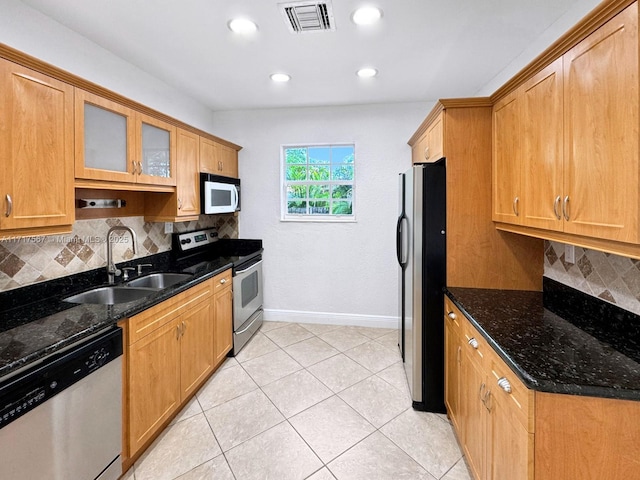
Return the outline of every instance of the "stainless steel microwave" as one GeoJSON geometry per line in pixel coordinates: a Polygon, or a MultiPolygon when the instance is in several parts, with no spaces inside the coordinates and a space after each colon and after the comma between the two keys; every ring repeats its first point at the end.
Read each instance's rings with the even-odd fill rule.
{"type": "Polygon", "coordinates": [[[240,191],[240,179],[227,177],[205,173],[200,173],[201,201],[201,212],[204,214],[210,214],[229,213],[239,211],[241,206],[240,191]]]}

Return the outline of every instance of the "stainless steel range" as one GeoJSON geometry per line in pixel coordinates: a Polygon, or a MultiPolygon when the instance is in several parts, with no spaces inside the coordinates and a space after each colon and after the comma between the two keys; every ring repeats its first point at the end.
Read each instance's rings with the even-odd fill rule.
{"type": "Polygon", "coordinates": [[[234,343],[231,355],[235,356],[260,327],[263,321],[263,309],[262,240],[228,239],[219,239],[216,229],[205,229],[196,231],[174,234],[172,252],[179,263],[184,262],[185,267],[181,270],[195,274],[200,268],[210,268],[212,263],[222,266],[229,263],[233,263],[233,307],[234,343]]]}

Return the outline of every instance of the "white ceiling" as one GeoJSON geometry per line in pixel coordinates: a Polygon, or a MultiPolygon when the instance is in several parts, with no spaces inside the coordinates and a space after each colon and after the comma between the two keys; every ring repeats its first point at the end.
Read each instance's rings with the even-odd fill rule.
{"type": "Polygon", "coordinates": [[[359,27],[351,22],[350,15],[364,0],[331,0],[336,31],[299,34],[290,33],[275,0],[22,0],[27,4],[157,78],[186,93],[213,110],[428,101],[439,98],[473,96],[516,58],[552,24],[580,0],[372,0],[368,2],[383,9],[383,20],[375,26],[359,27]],[[227,28],[227,21],[236,16],[248,17],[257,23],[259,30],[250,37],[238,37],[227,28]],[[354,72],[365,65],[379,69],[378,78],[360,80],[354,72]],[[268,76],[275,71],[288,72],[293,78],[288,84],[274,84],[268,76]]]}

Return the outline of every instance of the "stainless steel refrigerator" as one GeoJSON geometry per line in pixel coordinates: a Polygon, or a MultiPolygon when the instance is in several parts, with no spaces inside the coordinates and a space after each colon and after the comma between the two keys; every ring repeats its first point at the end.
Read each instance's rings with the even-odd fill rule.
{"type": "Polygon", "coordinates": [[[433,163],[417,164],[400,176],[400,204],[396,235],[397,257],[400,271],[399,334],[398,340],[415,410],[445,413],[444,394],[444,289],[446,282],[446,162],[443,158],[433,163]]]}

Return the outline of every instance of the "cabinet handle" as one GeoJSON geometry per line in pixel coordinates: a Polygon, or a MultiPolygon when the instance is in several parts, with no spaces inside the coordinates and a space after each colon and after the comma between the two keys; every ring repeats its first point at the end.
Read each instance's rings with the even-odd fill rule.
{"type": "Polygon", "coordinates": [[[497,383],[500,388],[505,391],[505,392],[510,394],[512,391],[511,386],[509,381],[506,377],[502,377],[498,379],[497,383]]]}
{"type": "Polygon", "coordinates": [[[570,220],[568,207],[569,203],[569,195],[565,196],[563,203],[563,209],[562,207],[564,217],[566,221],[569,221],[570,220]]]}
{"type": "Polygon", "coordinates": [[[139,172],[138,170],[139,175],[142,175],[143,173],[143,167],[142,162],[138,162],[138,168],[139,172]]]}
{"type": "Polygon", "coordinates": [[[426,148],[425,146],[424,155],[426,160],[430,159],[429,158],[429,146],[427,146],[426,148]]]}
{"type": "Polygon", "coordinates": [[[468,344],[475,349],[478,349],[479,344],[477,340],[473,337],[468,340],[468,344]]]}
{"type": "Polygon", "coordinates": [[[458,346],[457,351],[457,360],[456,360],[459,365],[461,362],[461,346],[458,346]]]}
{"type": "Polygon", "coordinates": [[[181,335],[185,335],[184,334],[186,330],[186,321],[185,323],[183,320],[182,325],[181,335]]]}
{"type": "Polygon", "coordinates": [[[486,387],[486,385],[484,382],[480,385],[479,392],[479,396],[482,402],[484,403],[484,396],[483,392],[486,387]]]}
{"type": "Polygon", "coordinates": [[[178,210],[181,210],[182,208],[182,202],[181,198],[178,198],[178,210]]]}
{"type": "Polygon", "coordinates": [[[492,398],[491,389],[487,390],[487,391],[483,400],[483,403],[488,412],[491,412],[492,408],[492,398]]]}
{"type": "Polygon", "coordinates": [[[176,339],[179,340],[181,333],[180,325],[177,325],[176,328],[176,339]]]}
{"type": "Polygon", "coordinates": [[[10,194],[6,194],[7,210],[6,208],[5,216],[8,217],[12,214],[13,204],[13,202],[10,194]]]}
{"type": "Polygon", "coordinates": [[[447,314],[450,319],[455,320],[457,317],[457,315],[452,311],[447,314]]]}
{"type": "Polygon", "coordinates": [[[561,201],[561,196],[557,196],[554,201],[553,209],[555,215],[558,220],[561,220],[562,218],[561,214],[559,212],[558,208],[561,201]]]}
{"type": "Polygon", "coordinates": [[[518,203],[519,205],[519,197],[516,196],[514,199],[513,204],[513,210],[515,215],[518,216],[519,216],[518,203]]]}

